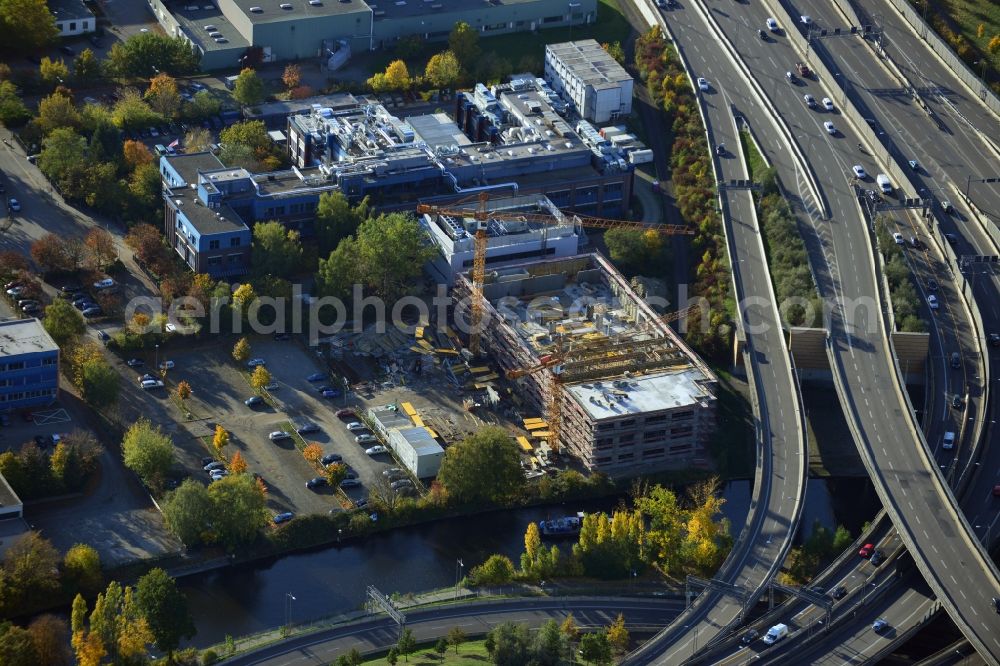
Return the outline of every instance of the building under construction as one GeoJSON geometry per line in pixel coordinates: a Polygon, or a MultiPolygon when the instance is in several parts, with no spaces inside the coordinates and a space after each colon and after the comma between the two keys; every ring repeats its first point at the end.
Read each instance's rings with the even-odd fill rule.
{"type": "MultiPolygon", "coordinates": [[[[552,433],[549,448],[578,458],[587,468],[617,476],[686,466],[706,459],[705,446],[715,424],[717,378],[681,339],[634,291],[608,260],[596,253],[503,266],[487,271],[484,286],[482,347],[493,356],[500,368],[521,385],[516,393],[528,409],[545,415],[552,433]]],[[[468,272],[456,279],[454,296],[459,300],[471,296],[472,286],[468,272]]]]}

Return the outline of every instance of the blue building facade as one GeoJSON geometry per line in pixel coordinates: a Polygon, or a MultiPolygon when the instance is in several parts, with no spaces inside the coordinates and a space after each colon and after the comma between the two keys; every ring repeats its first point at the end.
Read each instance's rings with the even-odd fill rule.
{"type": "Polygon", "coordinates": [[[0,411],[6,412],[50,405],[57,399],[59,384],[59,348],[37,319],[0,321],[0,411]]]}

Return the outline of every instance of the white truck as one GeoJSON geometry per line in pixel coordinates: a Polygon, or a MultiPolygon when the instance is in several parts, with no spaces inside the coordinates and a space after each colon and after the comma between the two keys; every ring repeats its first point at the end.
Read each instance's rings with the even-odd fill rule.
{"type": "Polygon", "coordinates": [[[786,624],[780,623],[771,627],[763,638],[763,642],[768,645],[772,645],[788,635],[788,628],[786,624]]]}

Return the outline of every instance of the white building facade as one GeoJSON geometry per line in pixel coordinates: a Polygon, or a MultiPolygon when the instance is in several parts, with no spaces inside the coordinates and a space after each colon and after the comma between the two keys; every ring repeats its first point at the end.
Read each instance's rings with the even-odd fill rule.
{"type": "Polygon", "coordinates": [[[633,80],[620,64],[616,61],[593,39],[545,45],[544,75],[555,91],[574,103],[580,115],[591,122],[603,123],[627,117],[632,111],[633,80]]]}

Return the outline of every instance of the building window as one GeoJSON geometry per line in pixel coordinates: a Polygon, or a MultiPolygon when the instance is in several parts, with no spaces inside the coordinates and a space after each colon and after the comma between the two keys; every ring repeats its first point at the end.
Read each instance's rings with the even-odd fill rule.
{"type": "Polygon", "coordinates": [[[694,414],[693,410],[686,410],[688,411],[677,412],[673,413],[672,417],[674,421],[680,420],[684,420],[693,418],[694,414]]]}
{"type": "Polygon", "coordinates": [[[599,425],[597,429],[600,431],[603,431],[610,430],[615,428],[615,424],[616,423],[613,422],[609,423],[604,423],[599,425]]]}
{"type": "Polygon", "coordinates": [[[595,447],[599,449],[612,447],[614,441],[610,438],[601,438],[595,441],[595,447]]]}
{"type": "Polygon", "coordinates": [[[671,437],[675,438],[684,436],[689,435],[693,432],[693,426],[681,426],[680,427],[672,428],[670,432],[671,433],[671,437]]]}
{"type": "Polygon", "coordinates": [[[645,424],[660,423],[666,421],[667,415],[659,415],[657,416],[649,417],[644,420],[645,424]]]}
{"type": "Polygon", "coordinates": [[[665,452],[665,448],[659,447],[661,448],[648,449],[643,452],[643,458],[650,458],[663,456],[665,452]]]}
{"type": "Polygon", "coordinates": [[[13,371],[20,370],[24,369],[25,365],[23,361],[21,362],[13,362],[8,364],[7,369],[9,371],[13,371]]]}
{"type": "Polygon", "coordinates": [[[554,16],[544,17],[542,20],[543,23],[552,23],[559,22],[563,21],[563,15],[554,16]]]}
{"type": "Polygon", "coordinates": [[[71,31],[75,31],[76,29],[76,22],[70,22],[69,25],[69,30],[71,31]]]}
{"type": "Polygon", "coordinates": [[[209,245],[209,249],[219,249],[220,247],[220,241],[218,240],[210,240],[209,245]]]}
{"type": "Polygon", "coordinates": [[[626,461],[630,461],[634,459],[634,453],[626,453],[618,456],[618,461],[621,462],[626,461]]]}
{"type": "Polygon", "coordinates": [[[213,256],[208,258],[208,265],[213,267],[222,265],[222,256],[213,256]]]}
{"type": "Polygon", "coordinates": [[[241,243],[241,239],[238,237],[234,237],[230,239],[230,247],[240,247],[241,243]]]}
{"type": "Polygon", "coordinates": [[[619,444],[630,444],[634,442],[635,438],[635,433],[622,434],[618,439],[619,444]]]}
{"type": "Polygon", "coordinates": [[[42,362],[43,366],[51,366],[56,364],[56,358],[54,357],[46,357],[48,358],[44,358],[42,362]]]}
{"type": "Polygon", "coordinates": [[[635,419],[627,419],[619,422],[621,427],[623,429],[635,426],[635,419]]]}
{"type": "Polygon", "coordinates": [[[242,256],[241,254],[231,254],[226,258],[230,264],[237,264],[241,262],[242,256]]]}
{"type": "Polygon", "coordinates": [[[643,441],[647,442],[659,440],[665,438],[666,430],[656,430],[654,431],[648,431],[643,434],[643,441]]]}
{"type": "Polygon", "coordinates": [[[601,457],[595,459],[594,462],[595,465],[603,465],[607,464],[611,462],[611,457],[601,457]]]}

